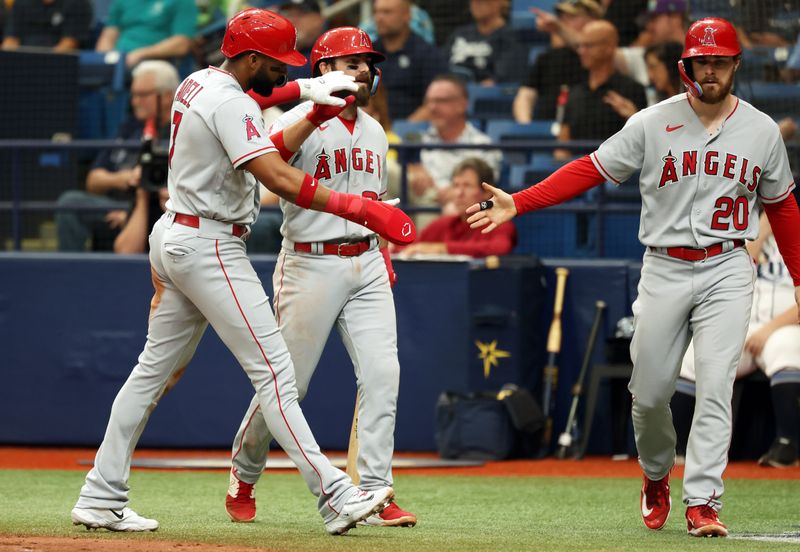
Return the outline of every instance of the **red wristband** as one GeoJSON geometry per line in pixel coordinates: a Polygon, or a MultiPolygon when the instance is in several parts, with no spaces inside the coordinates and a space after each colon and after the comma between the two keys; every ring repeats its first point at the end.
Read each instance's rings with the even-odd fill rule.
{"type": "Polygon", "coordinates": [[[295,152],[290,151],[285,145],[283,134],[283,130],[281,130],[269,136],[271,141],[278,151],[282,159],[286,162],[293,156],[295,152]]]}
{"type": "Polygon", "coordinates": [[[304,179],[297,196],[295,203],[299,206],[306,209],[310,208],[315,194],[318,188],[318,181],[306,173],[304,179]]]}

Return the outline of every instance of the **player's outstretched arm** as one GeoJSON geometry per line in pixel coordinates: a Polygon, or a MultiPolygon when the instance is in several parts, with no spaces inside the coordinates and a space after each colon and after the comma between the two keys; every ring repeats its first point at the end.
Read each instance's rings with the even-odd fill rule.
{"type": "Polygon", "coordinates": [[[355,95],[346,97],[344,106],[333,106],[316,103],[306,116],[285,128],[271,134],[270,139],[276,147],[284,161],[288,161],[301,146],[304,141],[324,122],[334,118],[355,101],[355,95]]]}
{"type": "Polygon", "coordinates": [[[387,240],[393,243],[404,245],[413,242],[416,237],[416,229],[410,218],[401,210],[384,202],[371,200],[357,195],[337,192],[319,184],[313,177],[285,163],[276,152],[269,152],[245,163],[241,166],[249,171],[273,193],[304,208],[327,212],[369,228],[387,240]]]}
{"type": "Polygon", "coordinates": [[[280,88],[276,88],[270,96],[263,96],[249,89],[246,93],[256,100],[262,110],[278,105],[295,101],[312,101],[319,104],[345,107],[344,99],[333,94],[340,92],[356,92],[358,88],[354,78],[341,71],[332,71],[322,76],[308,79],[299,79],[292,81],[280,88]]]}
{"type": "Polygon", "coordinates": [[[487,201],[474,204],[466,209],[466,213],[471,215],[467,220],[472,229],[483,228],[482,233],[488,233],[492,231],[500,225],[511,220],[518,213],[512,196],[503,191],[484,182],[482,185],[485,190],[493,194],[491,198],[487,201]]]}

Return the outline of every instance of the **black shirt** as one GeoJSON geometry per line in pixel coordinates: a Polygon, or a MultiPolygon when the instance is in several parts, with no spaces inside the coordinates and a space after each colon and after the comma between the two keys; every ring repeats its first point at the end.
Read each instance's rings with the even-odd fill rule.
{"type": "Polygon", "coordinates": [[[618,73],[614,73],[608,80],[595,90],[589,89],[588,83],[579,84],[571,89],[567,103],[564,123],[569,125],[570,131],[570,138],[574,140],[604,140],[620,130],[627,121],[602,100],[605,94],[611,90],[632,101],[641,110],[647,105],[644,87],[637,82],[618,73]]]}
{"type": "Polygon", "coordinates": [[[386,60],[379,65],[382,70],[381,80],[387,93],[389,112],[391,119],[404,119],[421,106],[427,87],[434,77],[447,71],[447,62],[438,48],[425,42],[421,37],[412,32],[406,42],[400,50],[392,53],[387,52],[379,38],[374,44],[374,49],[386,54],[386,60]]]}
{"type": "Polygon", "coordinates": [[[22,46],[53,47],[62,39],[68,37],[76,39],[81,47],[90,47],[89,41],[92,18],[92,6],[89,0],[54,0],[50,3],[46,3],[42,0],[15,0],[14,4],[9,13],[5,36],[18,38],[22,46]]]}
{"type": "Polygon", "coordinates": [[[528,75],[525,85],[535,89],[537,93],[533,118],[539,120],[554,120],[556,116],[556,107],[561,85],[565,84],[573,87],[578,84],[586,82],[587,71],[581,66],[579,57],[573,49],[564,47],[548,49],[538,56],[528,75]]]}
{"type": "Polygon", "coordinates": [[[516,32],[507,24],[488,35],[481,35],[475,23],[457,28],[449,39],[444,49],[451,68],[469,74],[472,80],[479,81],[490,79],[500,82],[521,82],[524,77],[524,61],[527,57],[527,50],[517,38],[516,32]]]}

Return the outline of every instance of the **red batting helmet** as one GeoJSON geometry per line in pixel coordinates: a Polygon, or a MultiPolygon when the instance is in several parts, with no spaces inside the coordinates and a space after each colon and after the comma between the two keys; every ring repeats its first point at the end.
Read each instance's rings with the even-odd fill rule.
{"type": "Polygon", "coordinates": [[[691,69],[684,64],[683,60],[701,56],[716,56],[735,57],[741,55],[741,49],[735,28],[729,21],[720,18],[708,17],[694,22],[689,28],[686,34],[684,48],[681,59],[678,63],[679,73],[690,94],[696,97],[702,96],[702,87],[694,80],[691,69]]]}
{"type": "Polygon", "coordinates": [[[244,52],[254,51],[292,66],[303,66],[307,60],[301,53],[296,50],[296,29],[290,21],[282,16],[267,10],[252,8],[236,14],[228,23],[220,50],[226,58],[232,58],[244,52]]]}
{"type": "Polygon", "coordinates": [[[340,27],[329,30],[318,38],[313,47],[310,55],[312,70],[312,76],[319,76],[318,64],[321,60],[355,54],[368,54],[371,59],[371,65],[385,60],[385,56],[373,49],[372,43],[367,33],[357,27],[340,27]]]}

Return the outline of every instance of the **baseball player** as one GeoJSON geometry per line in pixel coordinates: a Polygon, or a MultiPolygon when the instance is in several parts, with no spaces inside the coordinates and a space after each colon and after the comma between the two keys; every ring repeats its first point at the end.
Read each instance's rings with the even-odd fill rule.
{"type": "MultiPolygon", "coordinates": [[[[265,10],[253,9],[241,12],[229,21],[221,49],[226,59],[219,69],[212,67],[192,73],[180,86],[173,101],[169,162],[167,210],[150,234],[150,261],[155,294],[152,298],[147,341],[139,361],[114,401],[106,433],[71,516],[75,524],[121,531],[157,530],[158,521],[144,518],[127,507],[130,460],[138,439],[173,373],[189,362],[209,322],[240,363],[256,389],[261,413],[271,433],[297,466],[312,493],[318,497],[318,509],[330,534],[343,534],[361,520],[382,510],[395,494],[389,485],[363,492],[322,455],[299,406],[292,362],[261,284],[247,256],[243,239],[259,211],[258,180],[279,196],[302,207],[323,210],[367,226],[391,240],[402,242],[414,237],[414,228],[403,211],[357,195],[333,191],[281,160],[264,127],[258,104],[242,91],[252,88],[267,97],[275,84],[285,82],[286,64],[302,65],[306,59],[295,49],[296,31],[287,19],[265,10]]],[[[335,90],[356,91],[352,77],[336,74],[305,83],[300,88],[308,91],[307,99],[335,104],[310,108],[308,117],[335,116],[348,102],[330,96],[335,90]]]]}
{"type": "MultiPolygon", "coordinates": [[[[760,232],[757,240],[746,245],[753,260],[758,262],[749,329],[737,370],[736,378],[745,377],[759,368],[769,377],[776,425],[776,437],[770,449],[759,460],[759,465],[776,467],[789,467],[798,465],[797,431],[800,420],[800,326],[796,322],[798,314],[793,295],[794,286],[776,244],[767,218],[762,215],[760,232]]],[[[688,382],[688,389],[692,389],[696,380],[694,350],[693,343],[689,343],[679,376],[688,382]]]]}
{"type": "MultiPolygon", "coordinates": [[[[354,365],[360,397],[358,423],[360,487],[368,491],[392,485],[391,463],[399,382],[395,312],[391,287],[395,278],[386,246],[369,230],[327,214],[308,211],[282,199],[283,223],[281,230],[284,238],[273,277],[275,314],[294,363],[299,399],[304,397],[332,327],[336,326],[354,365]]],[[[270,137],[284,158],[303,171],[313,175],[332,189],[359,194],[368,198],[384,198],[387,182],[386,159],[388,144],[382,125],[359,108],[367,104],[380,76],[375,66],[385,58],[373,49],[369,35],[354,26],[331,29],[319,37],[310,52],[313,76],[326,75],[338,70],[354,77],[359,85],[355,104],[345,108],[339,116],[315,126],[307,117],[314,105],[309,101],[289,111],[272,124],[270,137]]],[[[231,480],[225,506],[233,522],[252,522],[256,514],[254,487],[264,469],[272,434],[260,412],[258,396],[254,396],[233,442],[231,480]]],[[[369,519],[368,524],[394,526],[415,526],[417,517],[391,502],[382,513],[369,519]]]]}
{"type": "Polygon", "coordinates": [[[639,239],[646,246],[637,299],[633,306],[635,330],[630,349],[634,367],[629,387],[633,397],[633,425],[644,481],[641,497],[641,513],[646,527],[659,530],[665,523],[671,508],[668,479],[674,461],[676,440],[669,405],[688,340],[694,339],[697,380],[697,404],[686,457],[683,497],[689,534],[696,536],[727,536],[727,527],[718,519],[731,429],[732,385],[748,327],[753,289],[754,270],[743,241],[757,237],[759,208],[764,208],[794,285],[795,302],[800,303],[800,216],[792,192],[794,185],[786,153],[777,125],[767,116],[729,93],[742,55],[734,28],[726,19],[708,18],[694,22],[688,29],[679,68],[688,91],[634,114],[622,129],[590,155],[567,164],[539,184],[512,196],[491,187],[494,196],[488,203],[470,206],[470,223],[486,232],[519,214],[562,202],[607,180],[620,184],[641,168],[639,185],[642,199],[639,239]]]}

